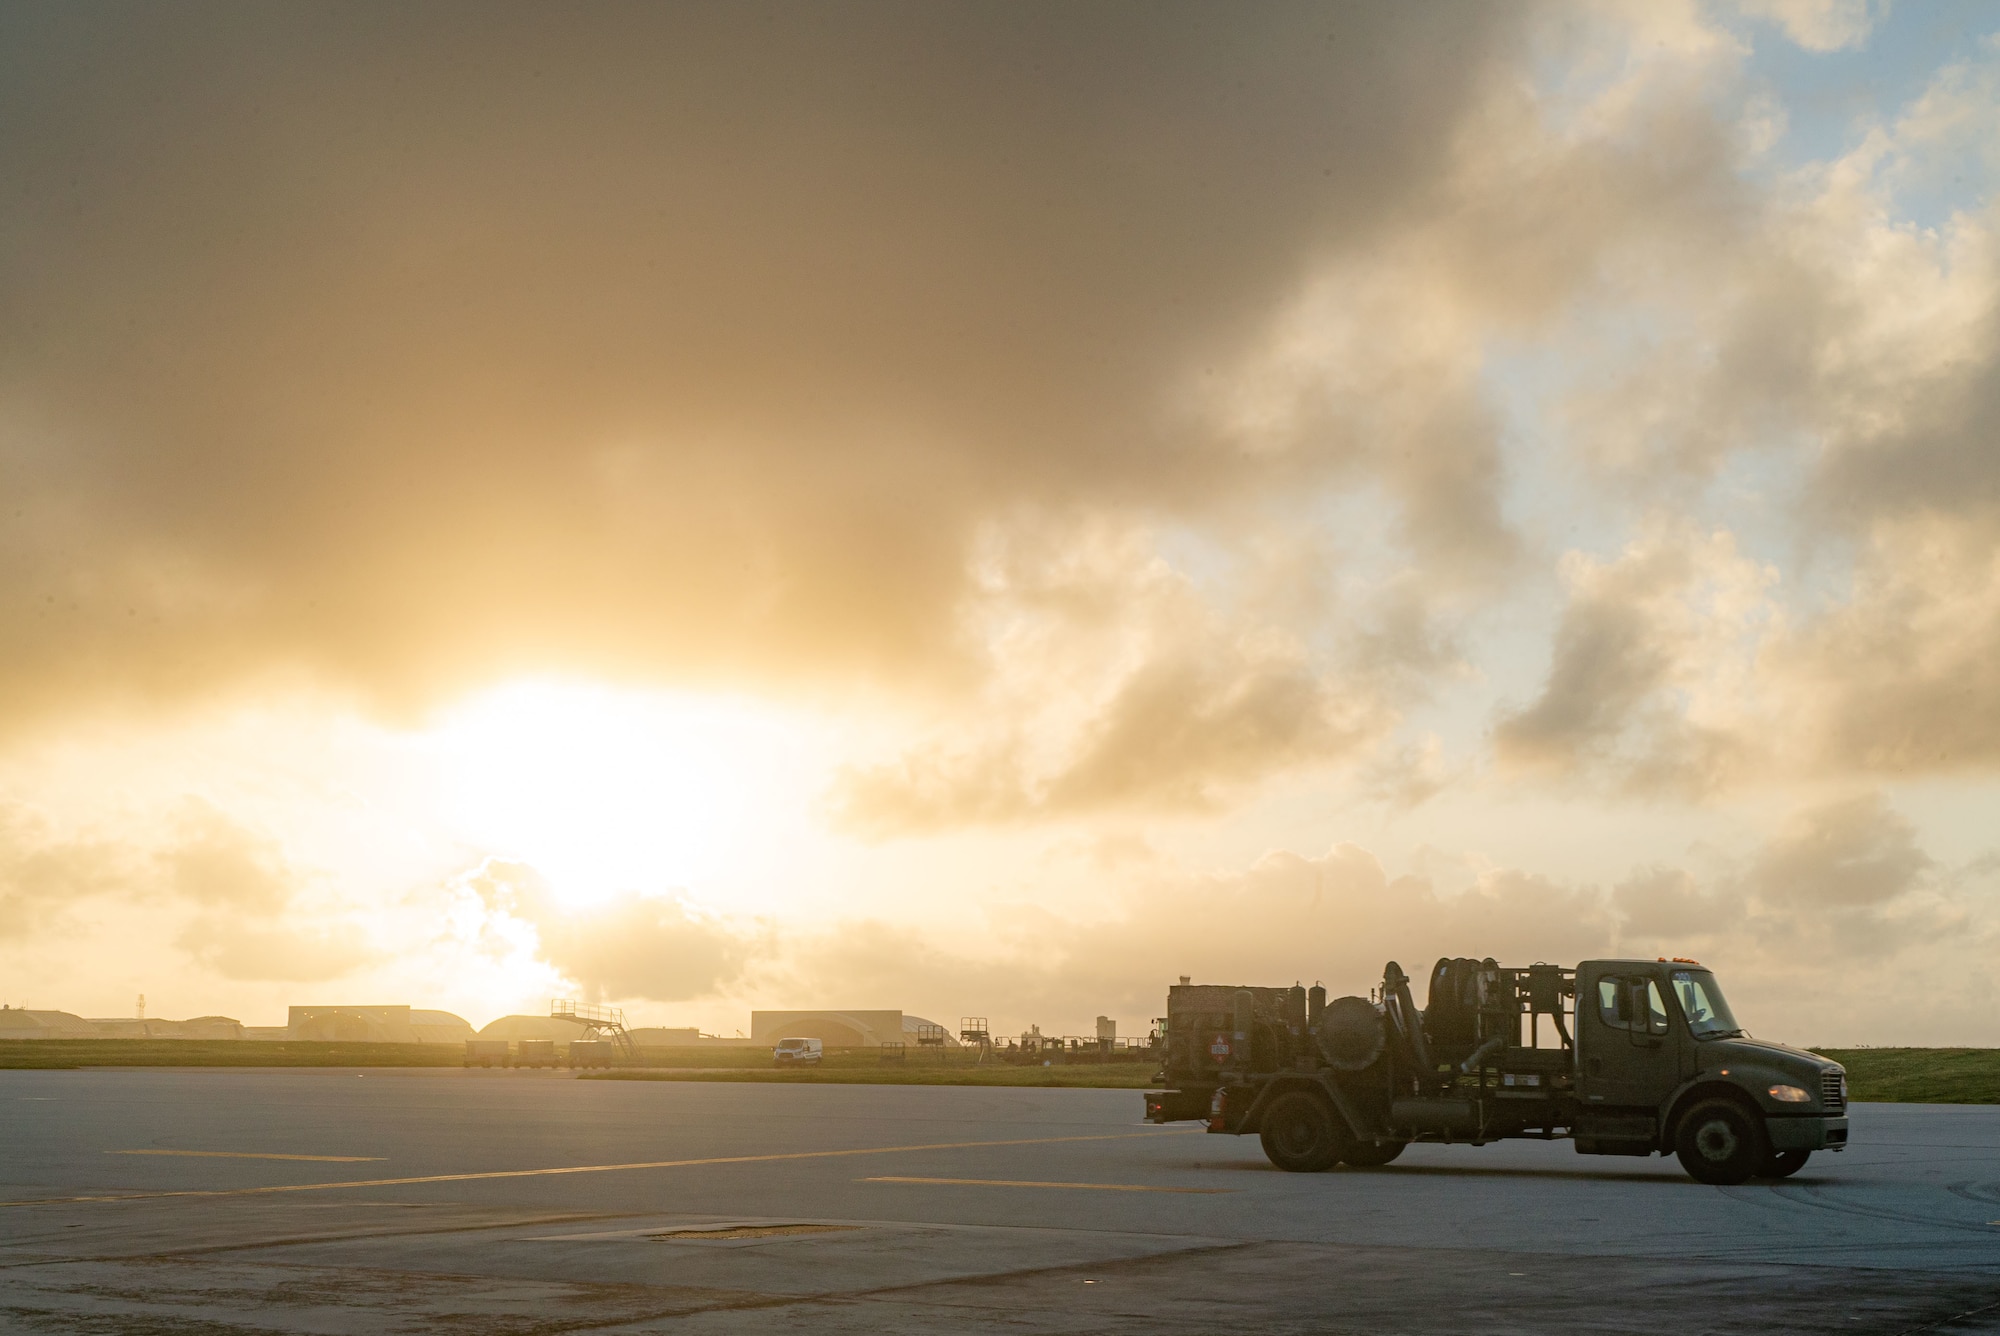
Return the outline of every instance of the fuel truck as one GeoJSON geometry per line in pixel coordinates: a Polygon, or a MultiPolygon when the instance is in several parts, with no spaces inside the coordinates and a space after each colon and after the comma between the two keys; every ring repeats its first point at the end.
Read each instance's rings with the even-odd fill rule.
{"type": "Polygon", "coordinates": [[[1794,1174],[1815,1150],[1844,1150],[1848,1135],[1846,1074],[1841,1065],[1804,1050],[1750,1038],[1739,1026],[1713,973],[1691,959],[1610,960],[1506,969],[1490,959],[1443,958],[1431,970],[1425,1009],[1415,1008],[1408,976],[1390,961],[1377,991],[1327,1000],[1325,989],[1180,984],[1169,989],[1162,1090],[1146,1091],[1146,1116],[1151,1122],[1204,1121],[1210,1133],[1257,1134],[1271,1163],[1294,1173],[1389,1164],[1412,1142],[1483,1144],[1504,1139],[1569,1139],[1580,1154],[1634,1156],[1674,1153],[1694,1180],[1720,1186],[1794,1174]]]}

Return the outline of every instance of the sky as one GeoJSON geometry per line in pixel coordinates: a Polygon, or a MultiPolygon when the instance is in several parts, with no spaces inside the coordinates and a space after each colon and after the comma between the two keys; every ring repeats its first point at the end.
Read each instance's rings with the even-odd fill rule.
{"type": "Polygon", "coordinates": [[[412,1003],[484,1021],[570,996],[623,1007],[634,1022],[744,1032],[751,1008],[867,1007],[1051,1033],[1142,1032],[1176,978],[1366,990],[1389,960],[1694,956],[1717,969],[1751,1032],[1803,1044],[2000,1044],[2000,221],[2000,22],[1986,5],[1836,0],[1485,5],[916,4],[804,5],[10,5],[0,12],[0,1002],[101,1016],[218,1014],[281,1025],[287,1005],[412,1003]]]}

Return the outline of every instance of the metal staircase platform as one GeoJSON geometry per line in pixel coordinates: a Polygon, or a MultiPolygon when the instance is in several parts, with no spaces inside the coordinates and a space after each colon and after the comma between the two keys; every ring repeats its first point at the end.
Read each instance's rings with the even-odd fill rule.
{"type": "Polygon", "coordinates": [[[571,999],[553,999],[550,1004],[550,1018],[577,1022],[588,1028],[594,1036],[601,1033],[612,1040],[621,1056],[636,1060],[637,1056],[636,1046],[630,1035],[622,1009],[578,1002],[571,999]]]}

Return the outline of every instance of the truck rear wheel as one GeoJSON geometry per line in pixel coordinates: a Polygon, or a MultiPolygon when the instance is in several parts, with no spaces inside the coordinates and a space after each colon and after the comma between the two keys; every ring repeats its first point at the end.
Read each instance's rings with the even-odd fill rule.
{"type": "Polygon", "coordinates": [[[1761,1120],[1731,1099],[1713,1099],[1695,1105],[1680,1121],[1675,1138],[1678,1160],[1691,1177],[1705,1184],[1726,1186],[1740,1184],[1757,1174],[1769,1153],[1761,1120]]]}
{"type": "Polygon", "coordinates": [[[1277,1096],[1263,1115],[1260,1139],[1266,1155],[1275,1166],[1290,1172],[1318,1172],[1333,1167],[1349,1147],[1334,1110],[1326,1100],[1301,1089],[1277,1096]]]}

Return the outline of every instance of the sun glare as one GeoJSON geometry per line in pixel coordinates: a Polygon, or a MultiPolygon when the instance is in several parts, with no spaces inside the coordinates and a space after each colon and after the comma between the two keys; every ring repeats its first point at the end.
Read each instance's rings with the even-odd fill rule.
{"type": "Polygon", "coordinates": [[[785,761],[785,728],[770,714],[728,698],[627,691],[578,683],[528,682],[491,690],[451,710],[431,732],[443,765],[449,816],[465,839],[536,868],[563,902],[575,907],[624,891],[701,890],[750,834],[760,795],[785,761]]]}

